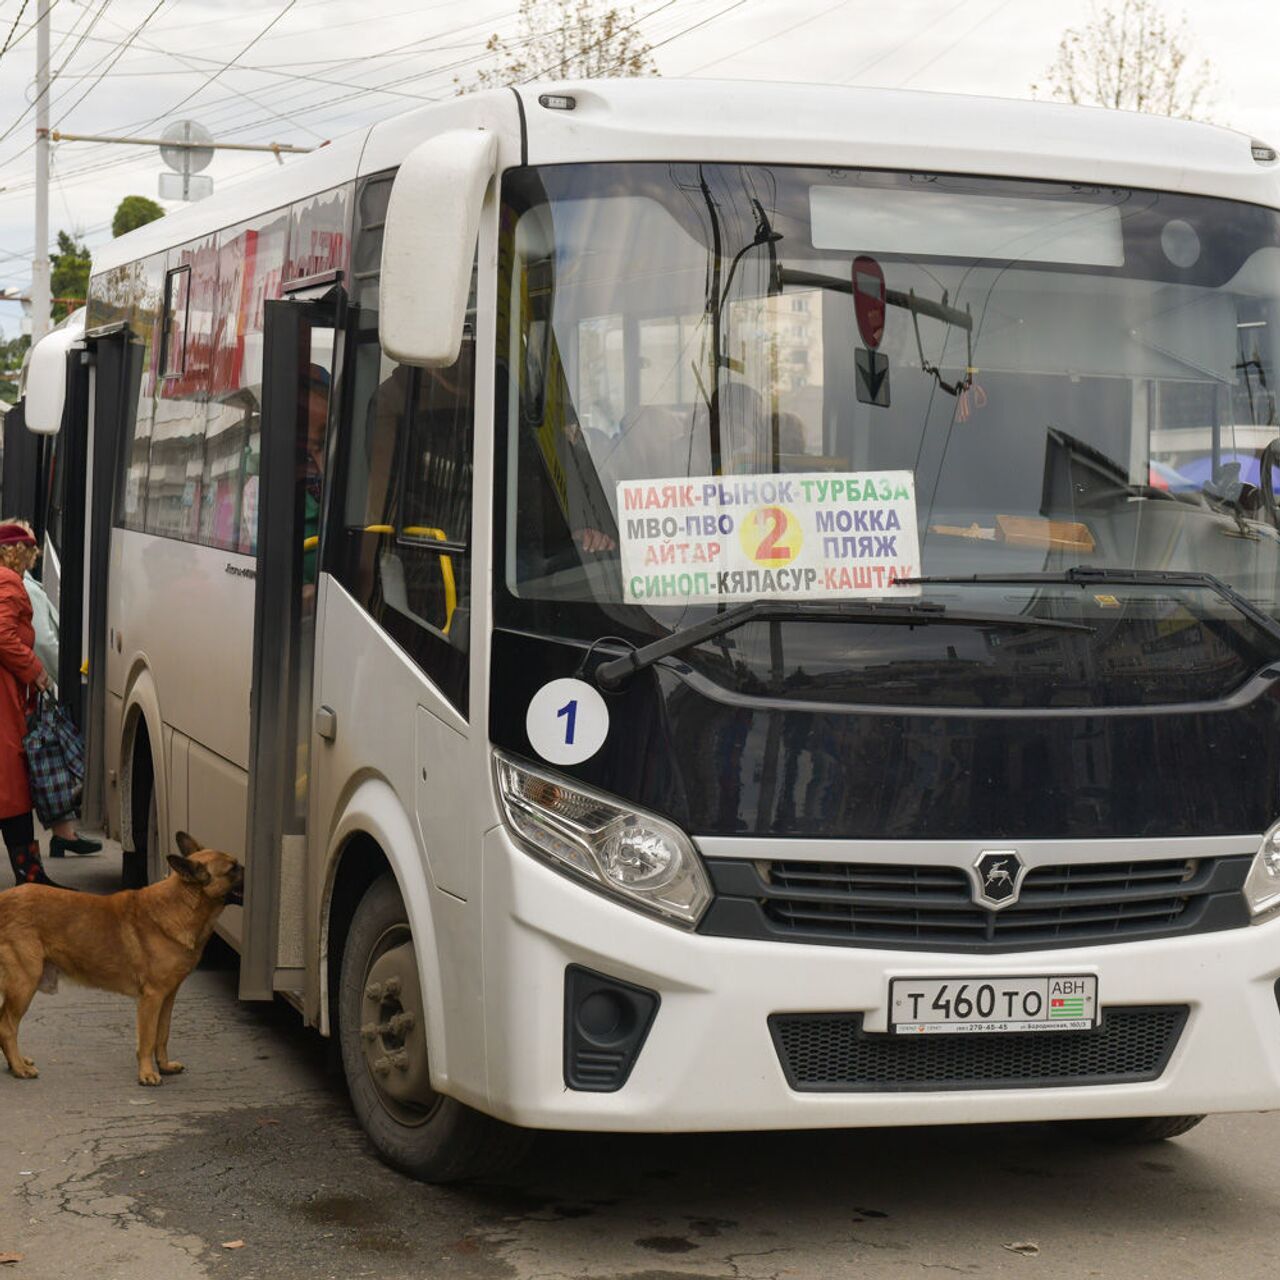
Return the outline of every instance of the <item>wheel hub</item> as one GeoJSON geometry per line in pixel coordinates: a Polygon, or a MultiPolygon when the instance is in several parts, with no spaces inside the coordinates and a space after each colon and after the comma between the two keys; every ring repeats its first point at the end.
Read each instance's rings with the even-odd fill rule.
{"type": "Polygon", "coordinates": [[[438,1103],[438,1097],[431,1088],[420,987],[413,942],[402,928],[397,935],[381,939],[365,977],[361,1008],[361,1039],[366,1065],[383,1107],[401,1123],[422,1123],[438,1103]]]}

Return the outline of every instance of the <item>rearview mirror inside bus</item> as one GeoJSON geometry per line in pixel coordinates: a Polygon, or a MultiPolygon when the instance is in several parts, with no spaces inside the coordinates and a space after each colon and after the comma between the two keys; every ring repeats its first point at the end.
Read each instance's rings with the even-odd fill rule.
{"type": "Polygon", "coordinates": [[[389,202],[383,239],[379,325],[380,344],[387,356],[404,364],[419,367],[447,367],[458,358],[471,278],[471,267],[485,193],[496,166],[497,138],[481,130],[452,130],[425,141],[407,156],[396,175],[389,202]]]}

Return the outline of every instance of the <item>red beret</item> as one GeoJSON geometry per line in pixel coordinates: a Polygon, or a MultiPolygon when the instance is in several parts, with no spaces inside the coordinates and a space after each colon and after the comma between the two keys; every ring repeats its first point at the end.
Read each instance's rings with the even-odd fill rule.
{"type": "Polygon", "coordinates": [[[0,523],[0,546],[19,545],[24,545],[32,547],[36,546],[36,541],[33,535],[20,525],[12,523],[0,523]]]}

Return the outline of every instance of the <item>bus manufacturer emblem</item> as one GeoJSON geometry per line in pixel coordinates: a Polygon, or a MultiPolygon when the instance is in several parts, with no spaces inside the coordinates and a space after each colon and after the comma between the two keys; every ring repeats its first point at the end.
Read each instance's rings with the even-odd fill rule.
{"type": "Polygon", "coordinates": [[[970,871],[975,903],[994,911],[1014,904],[1017,900],[1026,869],[1016,850],[1009,849],[983,850],[970,871]]]}

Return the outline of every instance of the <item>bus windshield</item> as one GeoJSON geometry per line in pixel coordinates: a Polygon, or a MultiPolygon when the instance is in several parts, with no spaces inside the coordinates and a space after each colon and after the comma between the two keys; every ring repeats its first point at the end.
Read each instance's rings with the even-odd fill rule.
{"type": "Polygon", "coordinates": [[[859,594],[940,597],[932,585],[897,588],[896,579],[1041,573],[1080,566],[1212,572],[1275,616],[1280,559],[1273,483],[1280,473],[1276,409],[1280,327],[1280,214],[1257,205],[1148,191],[921,173],[725,164],[637,163],[558,166],[509,172],[504,181],[499,352],[500,618],[556,605],[560,625],[584,604],[646,632],[665,630],[750,598],[829,599],[859,594]]]}

